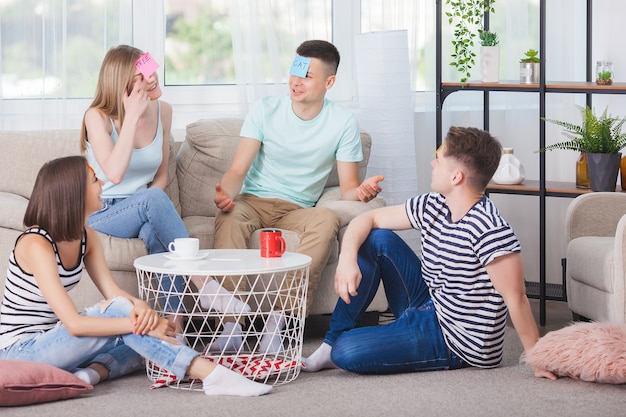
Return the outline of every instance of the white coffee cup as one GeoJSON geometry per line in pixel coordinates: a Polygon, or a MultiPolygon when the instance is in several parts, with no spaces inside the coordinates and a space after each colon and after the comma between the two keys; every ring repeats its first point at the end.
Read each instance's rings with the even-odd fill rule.
{"type": "Polygon", "coordinates": [[[170,252],[182,258],[189,258],[194,256],[198,253],[199,249],[199,239],[195,238],[176,238],[174,241],[169,243],[168,248],[170,252]]]}

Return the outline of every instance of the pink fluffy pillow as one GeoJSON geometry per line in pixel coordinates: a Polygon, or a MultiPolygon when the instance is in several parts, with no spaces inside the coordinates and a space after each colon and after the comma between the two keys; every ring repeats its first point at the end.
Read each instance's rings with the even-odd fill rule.
{"type": "Polygon", "coordinates": [[[560,376],[565,376],[586,381],[616,384],[626,383],[626,326],[607,323],[593,322],[577,322],[559,330],[550,332],[538,340],[535,346],[527,351],[522,357],[522,361],[550,371],[560,376]]]}

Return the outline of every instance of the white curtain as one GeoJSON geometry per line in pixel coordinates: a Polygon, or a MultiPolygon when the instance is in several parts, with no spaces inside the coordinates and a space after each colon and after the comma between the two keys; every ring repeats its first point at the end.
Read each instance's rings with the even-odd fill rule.
{"type": "Polygon", "coordinates": [[[314,17],[332,16],[330,1],[293,0],[230,0],[229,7],[232,29],[233,52],[240,116],[244,116],[248,113],[249,105],[264,96],[288,94],[286,84],[290,67],[298,45],[308,39],[320,39],[332,41],[332,26],[328,19],[319,20],[314,17]],[[303,16],[313,17],[312,21],[317,24],[303,25],[303,16]]]}
{"type": "Polygon", "coordinates": [[[418,193],[415,149],[414,118],[414,98],[411,88],[408,60],[407,30],[377,32],[355,35],[355,48],[359,103],[359,126],[372,135],[372,147],[367,176],[384,175],[387,180],[380,184],[384,190],[381,194],[389,204],[399,204],[418,193]]]}

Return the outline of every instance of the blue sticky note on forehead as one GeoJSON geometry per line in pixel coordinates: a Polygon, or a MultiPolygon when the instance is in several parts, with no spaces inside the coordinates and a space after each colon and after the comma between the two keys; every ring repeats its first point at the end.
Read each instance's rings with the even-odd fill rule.
{"type": "Polygon", "coordinates": [[[311,61],[311,58],[304,57],[297,55],[296,56],[291,67],[290,74],[298,77],[305,78],[311,61]]]}

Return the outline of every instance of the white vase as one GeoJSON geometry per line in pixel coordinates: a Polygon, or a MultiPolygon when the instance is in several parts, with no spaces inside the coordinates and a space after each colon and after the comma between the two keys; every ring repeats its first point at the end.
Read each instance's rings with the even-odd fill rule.
{"type": "Polygon", "coordinates": [[[499,70],[500,50],[500,46],[481,46],[481,60],[482,82],[486,83],[489,82],[499,82],[499,70]]]}
{"type": "Polygon", "coordinates": [[[503,148],[503,153],[498,167],[492,179],[494,183],[504,185],[510,185],[521,184],[525,178],[525,171],[524,167],[517,157],[513,154],[513,148],[503,148]]]}

